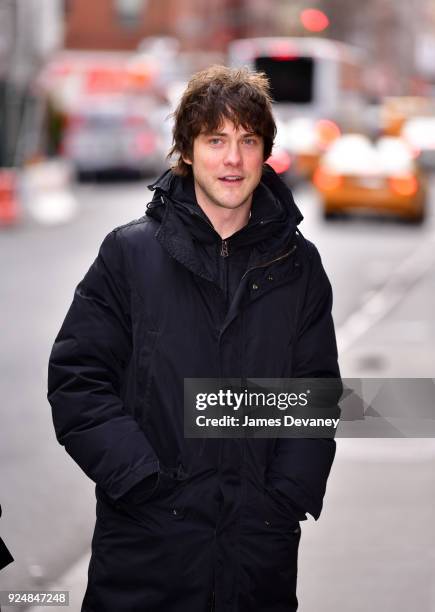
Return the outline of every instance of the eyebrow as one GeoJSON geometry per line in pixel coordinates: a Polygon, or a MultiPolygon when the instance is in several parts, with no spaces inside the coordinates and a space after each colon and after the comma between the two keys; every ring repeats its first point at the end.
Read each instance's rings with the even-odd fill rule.
{"type": "MultiPolygon", "coordinates": [[[[213,136],[227,136],[230,134],[223,132],[213,131],[208,133],[204,132],[204,136],[208,137],[213,136]]],[[[245,132],[241,134],[242,137],[251,136],[258,136],[257,132],[252,131],[250,132],[245,132]]]]}

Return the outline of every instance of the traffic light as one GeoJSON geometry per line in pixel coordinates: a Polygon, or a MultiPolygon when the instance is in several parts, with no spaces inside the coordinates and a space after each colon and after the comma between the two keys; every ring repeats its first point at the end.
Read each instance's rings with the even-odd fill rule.
{"type": "Polygon", "coordinates": [[[329,20],[326,14],[320,10],[316,9],[304,9],[300,14],[300,20],[305,29],[311,32],[321,32],[325,30],[329,25],[329,20]]]}

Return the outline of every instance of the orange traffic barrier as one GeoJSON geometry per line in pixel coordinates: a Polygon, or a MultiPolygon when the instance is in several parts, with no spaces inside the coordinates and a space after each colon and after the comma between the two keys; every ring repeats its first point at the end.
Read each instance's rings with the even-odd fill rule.
{"type": "Polygon", "coordinates": [[[18,195],[16,171],[12,169],[0,169],[0,226],[7,225],[11,225],[19,221],[20,215],[20,208],[18,195]]]}

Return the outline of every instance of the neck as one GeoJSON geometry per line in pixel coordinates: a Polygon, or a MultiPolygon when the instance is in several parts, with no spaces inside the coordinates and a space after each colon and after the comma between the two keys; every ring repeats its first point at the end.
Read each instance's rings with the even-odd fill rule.
{"type": "Polygon", "coordinates": [[[199,194],[197,194],[197,202],[215,229],[222,239],[226,239],[248,224],[251,210],[252,196],[236,209],[229,209],[221,207],[203,200],[199,194]]]}

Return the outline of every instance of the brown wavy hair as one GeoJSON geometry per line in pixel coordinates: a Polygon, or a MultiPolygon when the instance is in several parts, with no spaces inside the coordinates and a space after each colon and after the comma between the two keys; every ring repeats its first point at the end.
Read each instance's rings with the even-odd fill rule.
{"type": "Polygon", "coordinates": [[[270,156],[276,134],[276,125],[273,117],[269,82],[265,74],[251,71],[246,68],[231,68],[219,65],[215,65],[192,76],[178,106],[173,114],[174,121],[173,134],[173,145],[167,157],[178,156],[172,168],[173,172],[184,177],[190,172],[190,165],[185,163],[183,158],[192,159],[194,139],[201,133],[212,133],[220,127],[224,118],[231,120],[236,128],[240,126],[247,130],[252,131],[263,138],[264,148],[264,161],[270,156]]]}

